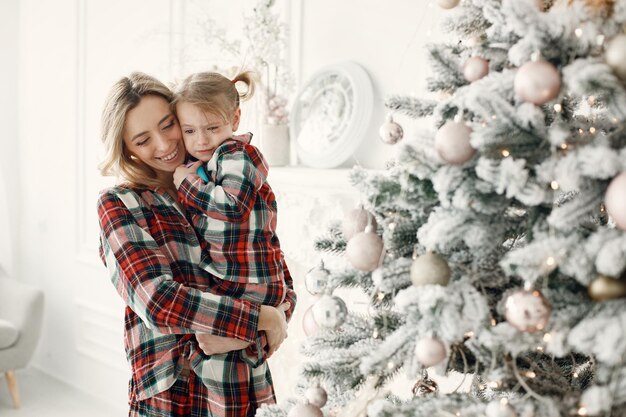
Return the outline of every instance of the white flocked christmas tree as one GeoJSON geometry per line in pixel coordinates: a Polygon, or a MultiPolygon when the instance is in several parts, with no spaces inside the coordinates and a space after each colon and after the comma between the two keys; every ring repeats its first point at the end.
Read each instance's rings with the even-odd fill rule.
{"type": "Polygon", "coordinates": [[[355,169],[350,176],[362,195],[362,204],[316,242],[317,248],[340,261],[316,266],[306,277],[307,290],[321,297],[305,315],[304,330],[309,336],[301,348],[308,360],[303,366],[300,397],[258,410],[257,416],[306,417],[311,416],[368,417],[517,417],[626,416],[626,34],[626,1],[588,0],[437,0],[438,5],[449,10],[445,23],[450,42],[428,46],[434,75],[427,81],[433,100],[400,95],[386,99],[391,115],[430,120],[432,128],[416,137],[406,138],[391,117],[381,128],[381,139],[399,149],[397,161],[382,173],[355,169]],[[371,300],[366,314],[354,314],[333,291],[341,287],[360,288],[371,300]],[[465,388],[443,393],[430,377],[454,372],[466,375],[465,388]],[[415,383],[412,398],[399,398],[388,385],[400,371],[415,383]]]}

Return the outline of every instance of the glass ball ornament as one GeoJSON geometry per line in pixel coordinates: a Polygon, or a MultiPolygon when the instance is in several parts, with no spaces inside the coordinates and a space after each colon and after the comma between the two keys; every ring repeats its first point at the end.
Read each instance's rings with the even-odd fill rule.
{"type": "Polygon", "coordinates": [[[292,407],[288,414],[288,417],[324,417],[323,413],[320,408],[313,404],[307,403],[300,403],[292,407]]]}
{"type": "Polygon", "coordinates": [[[626,80],[626,60],[623,58],[626,57],[626,34],[620,34],[610,40],[606,47],[605,54],[605,58],[606,62],[620,79],[626,80]]]}
{"type": "Polygon", "coordinates": [[[436,253],[429,252],[420,256],[414,260],[411,266],[410,273],[411,280],[414,286],[433,285],[439,285],[446,286],[449,282],[451,275],[451,271],[445,259],[436,253]]]}
{"type": "Polygon", "coordinates": [[[588,293],[591,298],[596,301],[606,301],[626,297],[626,279],[622,278],[617,279],[603,275],[599,275],[588,285],[588,293]]]}
{"type": "Polygon", "coordinates": [[[385,122],[381,126],[379,129],[379,134],[382,141],[388,144],[395,144],[401,140],[403,136],[403,128],[397,123],[393,119],[391,115],[388,115],[385,122]]]}
{"type": "Polygon", "coordinates": [[[358,233],[348,241],[346,248],[346,256],[348,260],[355,269],[365,272],[371,272],[378,268],[380,263],[384,247],[382,239],[375,233],[369,230],[369,225],[364,232],[358,233]]]}
{"type": "Polygon", "coordinates": [[[611,180],[605,194],[604,204],[607,212],[613,219],[617,227],[622,230],[626,230],[626,172],[622,172],[611,180]]]}
{"type": "Polygon", "coordinates": [[[432,337],[424,337],[419,339],[416,344],[415,351],[416,358],[424,367],[431,367],[443,361],[446,357],[446,348],[443,342],[438,337],[434,336],[432,337]]]}
{"type": "Polygon", "coordinates": [[[447,121],[437,132],[435,138],[435,148],[440,157],[446,162],[453,165],[460,165],[470,160],[474,155],[476,151],[470,144],[470,136],[473,130],[462,121],[457,122],[453,121],[447,121]]]}
{"type": "Polygon", "coordinates": [[[347,307],[344,301],[340,298],[336,296],[324,295],[312,306],[312,311],[315,322],[318,326],[325,329],[334,330],[341,326],[346,320],[348,313],[347,307]]]}
{"type": "Polygon", "coordinates": [[[323,294],[326,289],[328,285],[329,277],[329,271],[324,268],[323,263],[309,270],[305,276],[305,286],[308,292],[312,295],[319,295],[323,294]]]}
{"type": "Polygon", "coordinates": [[[309,388],[305,391],[305,396],[309,403],[321,408],[327,403],[328,396],[326,390],[320,386],[316,385],[309,388]]]}
{"type": "Polygon", "coordinates": [[[549,320],[551,312],[551,307],[548,301],[539,290],[519,290],[508,296],[505,302],[505,315],[507,322],[520,331],[531,333],[545,329],[549,320]]]}
{"type": "Polygon", "coordinates": [[[437,3],[441,8],[446,9],[451,9],[457,6],[460,2],[460,0],[437,0],[437,3]]]}
{"type": "Polygon", "coordinates": [[[519,68],[514,79],[514,88],[515,92],[523,101],[532,103],[536,105],[542,105],[552,100],[558,96],[561,85],[561,78],[559,72],[555,66],[548,62],[543,60],[538,60],[525,63],[519,68]]]}
{"type": "Polygon", "coordinates": [[[356,234],[364,231],[369,224],[374,232],[377,228],[377,223],[375,217],[368,211],[361,207],[346,211],[342,224],[342,230],[345,240],[348,241],[356,234]]]}
{"type": "Polygon", "coordinates": [[[475,56],[466,60],[463,66],[463,74],[466,80],[470,82],[476,81],[486,76],[489,72],[489,62],[485,59],[481,57],[475,56]]]}
{"type": "Polygon", "coordinates": [[[315,336],[319,331],[319,327],[315,320],[313,313],[313,305],[311,305],[306,311],[303,316],[302,323],[303,331],[307,337],[315,336]]]}
{"type": "Polygon", "coordinates": [[[485,409],[485,413],[486,417],[516,417],[516,413],[512,407],[508,403],[507,399],[497,399],[499,400],[494,400],[488,403],[485,409]]]}

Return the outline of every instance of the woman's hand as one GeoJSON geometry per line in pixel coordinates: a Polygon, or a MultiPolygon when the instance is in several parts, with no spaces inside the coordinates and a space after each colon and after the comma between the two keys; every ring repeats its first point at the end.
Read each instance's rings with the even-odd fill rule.
{"type": "Polygon", "coordinates": [[[278,308],[275,308],[270,306],[262,305],[259,318],[258,330],[265,330],[267,337],[269,350],[267,357],[271,357],[273,354],[287,337],[287,323],[285,313],[285,311],[289,309],[290,303],[282,303],[278,308]]]}
{"type": "Polygon", "coordinates": [[[248,342],[237,339],[219,336],[203,333],[196,333],[195,335],[199,346],[206,355],[220,354],[247,348],[251,344],[248,342]]]}
{"type": "Polygon", "coordinates": [[[197,175],[197,171],[203,161],[197,161],[189,166],[181,165],[177,167],[173,175],[173,182],[177,189],[179,188],[183,180],[190,174],[197,175]]]}

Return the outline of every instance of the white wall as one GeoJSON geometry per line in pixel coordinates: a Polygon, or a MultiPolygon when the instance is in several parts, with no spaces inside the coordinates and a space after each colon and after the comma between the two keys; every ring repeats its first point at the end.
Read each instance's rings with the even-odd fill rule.
{"type": "Polygon", "coordinates": [[[18,147],[18,131],[16,122],[18,111],[17,73],[18,65],[18,0],[0,0],[0,64],[0,136],[0,192],[0,266],[14,276],[17,272],[17,252],[14,248],[17,241],[18,230],[17,225],[20,188],[17,174],[19,170],[18,147]]]}
{"type": "MultiPolygon", "coordinates": [[[[225,64],[223,57],[197,44],[198,18],[204,14],[219,18],[235,32],[241,27],[239,7],[252,6],[252,0],[225,7],[219,0],[54,0],[19,0],[4,0],[0,2],[0,69],[3,91],[0,95],[1,165],[11,199],[9,207],[15,260],[11,268],[19,278],[40,285],[46,292],[46,312],[43,335],[34,363],[37,367],[118,407],[122,416],[126,405],[127,370],[122,347],[122,305],[97,257],[98,232],[95,205],[98,190],[113,182],[100,177],[96,168],[101,152],[99,144],[99,116],[106,91],[117,78],[137,68],[168,81],[214,64],[225,64]],[[9,63],[18,61],[17,69],[9,63]]],[[[302,82],[322,66],[339,61],[354,60],[365,66],[373,79],[377,104],[368,137],[355,157],[366,167],[380,167],[395,150],[379,141],[377,130],[385,115],[381,100],[392,92],[421,92],[426,65],[421,49],[443,12],[426,6],[426,1],[404,0],[341,0],[291,0],[281,0],[277,5],[293,15],[293,59],[302,82]]],[[[310,265],[296,265],[292,269],[301,273],[310,265]]],[[[407,135],[412,130],[407,121],[407,135]]]]}

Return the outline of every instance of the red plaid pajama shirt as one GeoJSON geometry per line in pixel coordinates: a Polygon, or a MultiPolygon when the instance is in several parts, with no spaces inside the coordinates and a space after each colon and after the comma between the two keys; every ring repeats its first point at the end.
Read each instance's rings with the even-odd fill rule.
{"type": "MultiPolygon", "coordinates": [[[[132,372],[129,388],[130,415],[163,416],[210,416],[210,403],[219,401],[194,377],[182,382],[179,378],[186,366],[189,353],[198,350],[193,333],[201,332],[258,343],[258,304],[211,293],[216,280],[199,267],[201,253],[200,244],[190,224],[176,206],[174,199],[162,190],[118,186],[104,191],[97,202],[101,230],[100,243],[100,256],[107,267],[114,286],[126,304],[125,315],[125,348],[132,372]],[[189,393],[184,396],[176,395],[182,384],[189,393]]],[[[254,386],[255,392],[242,393],[242,402],[249,402],[251,409],[264,402],[274,402],[270,376],[265,387],[254,386]]],[[[293,303],[286,316],[291,317],[295,302],[291,278],[285,264],[285,281],[289,289],[287,299],[293,303]]]]}

